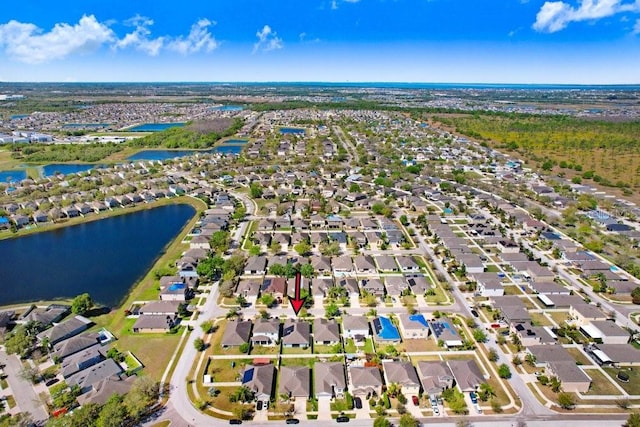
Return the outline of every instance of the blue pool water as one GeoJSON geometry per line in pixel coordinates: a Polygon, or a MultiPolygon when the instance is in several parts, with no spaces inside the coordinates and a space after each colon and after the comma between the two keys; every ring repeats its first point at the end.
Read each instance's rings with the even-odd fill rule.
{"type": "Polygon", "coordinates": [[[97,166],[93,164],[51,164],[43,166],[42,170],[45,177],[53,176],[57,174],[61,174],[65,175],[75,173],[87,171],[92,169],[97,166]]]}
{"type": "Polygon", "coordinates": [[[27,175],[25,170],[2,170],[0,173],[0,183],[17,182],[26,179],[27,175]]]}
{"type": "Polygon", "coordinates": [[[17,114],[19,115],[14,115],[10,116],[11,121],[12,120],[15,120],[24,118],[29,117],[29,114],[17,114]]]}
{"type": "Polygon", "coordinates": [[[384,340],[400,340],[400,335],[398,329],[394,326],[390,319],[386,317],[381,316],[373,320],[374,327],[376,330],[377,337],[384,340]]]}
{"type": "Polygon", "coordinates": [[[305,129],[300,128],[296,128],[282,127],[284,128],[280,128],[280,133],[283,134],[304,134],[306,133],[305,129]]]}
{"type": "Polygon", "coordinates": [[[173,291],[182,290],[185,288],[185,284],[181,283],[172,283],[168,288],[168,290],[173,291]]]}
{"type": "Polygon", "coordinates": [[[450,208],[445,208],[444,211],[445,214],[449,214],[453,213],[453,210],[450,208]]]}
{"type": "Polygon", "coordinates": [[[409,320],[421,323],[423,326],[428,327],[428,324],[426,320],[422,314],[414,314],[416,315],[411,315],[409,318],[409,320]]]}
{"type": "Polygon", "coordinates": [[[242,111],[243,109],[243,107],[242,106],[232,105],[224,105],[222,106],[212,107],[211,110],[218,111],[242,111]]]}
{"type": "Polygon", "coordinates": [[[170,128],[177,127],[182,127],[186,124],[183,122],[178,122],[176,123],[147,123],[132,127],[127,129],[127,131],[136,132],[158,132],[166,130],[170,128]]]}

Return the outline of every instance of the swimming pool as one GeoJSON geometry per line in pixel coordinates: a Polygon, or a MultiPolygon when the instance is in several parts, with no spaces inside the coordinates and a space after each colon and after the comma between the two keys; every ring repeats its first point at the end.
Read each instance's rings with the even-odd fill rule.
{"type": "Polygon", "coordinates": [[[382,316],[381,316],[373,320],[374,329],[378,338],[384,340],[390,340],[395,341],[400,340],[400,335],[398,329],[393,324],[390,319],[382,316]]]}

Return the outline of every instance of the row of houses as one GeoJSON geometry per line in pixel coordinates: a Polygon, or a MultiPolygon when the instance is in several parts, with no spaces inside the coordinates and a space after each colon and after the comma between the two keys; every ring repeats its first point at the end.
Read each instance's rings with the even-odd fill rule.
{"type": "MultiPolygon", "coordinates": [[[[385,387],[395,383],[401,387],[401,392],[407,396],[416,395],[422,392],[434,396],[441,394],[444,390],[456,386],[463,392],[474,391],[486,380],[474,358],[464,360],[434,361],[420,361],[415,366],[410,362],[385,360],[381,364],[372,366],[353,363],[346,366],[341,362],[316,362],[312,368],[305,366],[280,366],[277,395],[285,395],[291,398],[342,398],[348,390],[354,396],[368,398],[381,395],[385,387]]],[[[278,373],[275,367],[266,360],[262,361],[258,359],[244,369],[242,383],[253,391],[257,401],[267,401],[275,396],[275,386],[278,373]]]]}

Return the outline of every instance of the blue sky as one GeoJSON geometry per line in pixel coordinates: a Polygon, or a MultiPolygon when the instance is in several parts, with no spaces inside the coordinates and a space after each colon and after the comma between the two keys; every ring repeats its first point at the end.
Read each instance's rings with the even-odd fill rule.
{"type": "Polygon", "coordinates": [[[23,0],[4,3],[0,13],[0,81],[352,81],[522,83],[640,83],[640,0],[225,0],[183,0],[179,2],[140,0],[60,0],[53,2],[23,0]]]}

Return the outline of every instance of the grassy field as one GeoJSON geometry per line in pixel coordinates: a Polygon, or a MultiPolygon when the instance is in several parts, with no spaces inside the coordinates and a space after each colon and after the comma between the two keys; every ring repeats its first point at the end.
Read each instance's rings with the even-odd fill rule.
{"type": "MultiPolygon", "coordinates": [[[[542,168],[546,161],[551,161],[544,167],[554,174],[563,173],[569,178],[582,175],[587,171],[593,171],[593,177],[597,176],[600,183],[636,188],[640,187],[640,121],[621,122],[590,120],[558,116],[487,115],[475,114],[457,114],[436,117],[433,121],[447,129],[470,137],[495,148],[508,152],[526,160],[528,166],[542,168]]],[[[585,183],[594,184],[597,180],[582,178],[585,183]]]]}
{"type": "Polygon", "coordinates": [[[625,390],[628,394],[633,395],[640,395],[640,370],[634,369],[631,370],[627,369],[622,369],[625,373],[629,375],[629,382],[626,383],[622,382],[616,378],[617,372],[618,374],[618,369],[614,368],[603,368],[605,372],[625,390]]]}
{"type": "Polygon", "coordinates": [[[589,391],[585,394],[590,395],[621,395],[621,392],[613,385],[611,380],[606,376],[596,369],[590,369],[585,371],[588,376],[591,377],[592,381],[589,391]]]}

